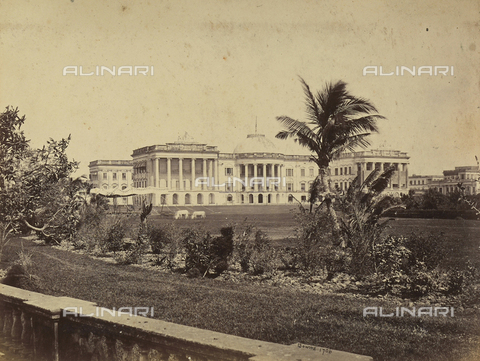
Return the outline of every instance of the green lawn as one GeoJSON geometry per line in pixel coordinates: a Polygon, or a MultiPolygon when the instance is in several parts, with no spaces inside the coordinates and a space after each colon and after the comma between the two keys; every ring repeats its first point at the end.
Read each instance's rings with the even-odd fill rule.
{"type": "MultiPolygon", "coordinates": [[[[83,255],[36,244],[30,241],[23,241],[25,250],[31,253],[34,264],[34,274],[39,277],[40,292],[53,295],[74,297],[95,302],[104,307],[154,307],[156,318],[178,323],[261,340],[289,344],[297,342],[373,356],[375,360],[480,360],[480,318],[478,309],[456,310],[455,317],[441,318],[386,318],[362,317],[363,307],[380,306],[389,309],[398,305],[394,299],[371,299],[361,296],[334,294],[317,295],[271,286],[240,282],[235,283],[216,279],[188,279],[184,275],[167,273],[135,266],[120,266],[83,255]]],[[[13,260],[20,247],[20,240],[14,240],[4,255],[4,260],[13,260]]],[[[1,266],[5,268],[10,264],[4,261],[1,266]]]]}

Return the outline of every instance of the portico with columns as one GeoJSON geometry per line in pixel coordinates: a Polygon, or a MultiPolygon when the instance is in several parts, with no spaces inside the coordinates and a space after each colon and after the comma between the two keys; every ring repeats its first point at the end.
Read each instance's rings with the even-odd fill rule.
{"type": "Polygon", "coordinates": [[[403,194],[407,194],[409,189],[408,172],[409,157],[407,153],[395,150],[369,150],[350,153],[344,153],[338,159],[331,163],[330,170],[330,177],[332,188],[336,188],[340,191],[346,191],[352,182],[358,174],[361,183],[375,170],[382,172],[391,166],[395,167],[395,171],[385,191],[387,193],[396,196],[403,194]]]}
{"type": "MultiPolygon", "coordinates": [[[[151,189],[153,206],[194,206],[256,204],[260,205],[300,203],[307,202],[310,185],[318,174],[318,168],[310,159],[310,155],[287,155],[279,152],[277,147],[263,135],[255,133],[250,135],[236,146],[233,153],[222,153],[214,146],[198,143],[185,137],[173,143],[142,147],[133,151],[133,179],[134,187],[151,189]]],[[[331,186],[345,191],[358,174],[362,181],[375,169],[383,170],[393,164],[397,169],[388,187],[388,191],[399,194],[408,192],[408,154],[398,151],[373,150],[343,154],[330,165],[331,186]]],[[[137,205],[142,201],[137,197],[137,205]]]]}

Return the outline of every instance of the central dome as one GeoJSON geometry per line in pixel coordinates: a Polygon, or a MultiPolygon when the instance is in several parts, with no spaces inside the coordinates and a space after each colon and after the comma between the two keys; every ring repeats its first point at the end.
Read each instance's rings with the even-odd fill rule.
{"type": "Polygon", "coordinates": [[[249,134],[245,140],[237,145],[234,150],[234,153],[279,153],[275,144],[266,138],[264,134],[249,134]]]}

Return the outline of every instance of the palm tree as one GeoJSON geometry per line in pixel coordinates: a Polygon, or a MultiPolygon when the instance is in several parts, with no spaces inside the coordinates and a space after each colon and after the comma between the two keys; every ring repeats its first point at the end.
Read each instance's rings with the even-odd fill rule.
{"type": "Polygon", "coordinates": [[[312,186],[318,188],[310,192],[315,195],[311,208],[316,200],[321,200],[326,206],[333,219],[334,227],[334,233],[338,233],[339,227],[335,211],[332,206],[334,197],[327,179],[329,163],[339,157],[342,152],[354,150],[358,147],[366,148],[369,144],[367,137],[373,132],[379,132],[376,123],[378,119],[384,119],[369,100],[351,95],[347,90],[345,82],[327,83],[323,89],[314,95],[305,81],[300,78],[306,98],[307,121],[303,122],[286,116],[277,117],[278,121],[284,126],[285,130],[279,132],[275,137],[281,139],[292,138],[301,145],[309,149],[312,153],[311,160],[316,163],[319,169],[317,180],[312,186]]]}

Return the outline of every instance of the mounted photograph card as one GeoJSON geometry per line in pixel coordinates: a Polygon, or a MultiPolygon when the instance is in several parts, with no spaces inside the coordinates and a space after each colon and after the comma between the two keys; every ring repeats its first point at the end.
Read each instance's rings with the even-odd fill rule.
{"type": "Polygon", "coordinates": [[[0,326],[0,356],[14,361],[43,357],[49,360],[351,360],[480,360],[480,128],[479,124],[480,74],[480,3],[474,0],[446,1],[404,1],[180,0],[144,1],[44,0],[40,2],[3,0],[0,5],[0,326]]]}

